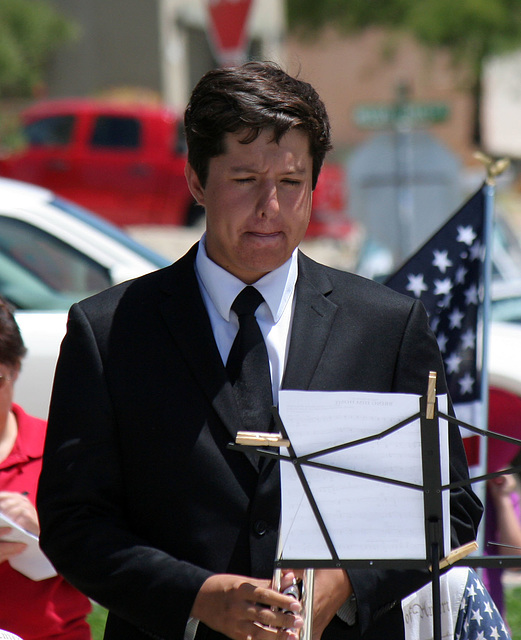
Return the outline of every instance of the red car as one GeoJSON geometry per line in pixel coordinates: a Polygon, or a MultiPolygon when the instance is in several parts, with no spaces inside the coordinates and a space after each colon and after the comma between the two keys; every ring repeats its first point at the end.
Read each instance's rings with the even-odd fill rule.
{"type": "Polygon", "coordinates": [[[142,104],[82,99],[65,99],[38,103],[21,113],[28,144],[24,150],[0,160],[0,174],[46,187],[57,193],[91,209],[117,224],[189,224],[198,213],[184,178],[185,148],[180,117],[167,108],[142,104]]]}

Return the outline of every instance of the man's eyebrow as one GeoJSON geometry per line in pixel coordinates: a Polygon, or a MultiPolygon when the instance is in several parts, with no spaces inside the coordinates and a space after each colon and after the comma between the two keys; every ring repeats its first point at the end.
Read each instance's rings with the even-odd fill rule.
{"type": "MultiPolygon", "coordinates": [[[[230,167],[230,171],[234,173],[263,173],[263,171],[259,171],[259,169],[252,165],[239,165],[230,167]]],[[[282,172],[282,174],[306,174],[306,168],[297,166],[282,172]]]]}
{"type": "Polygon", "coordinates": [[[258,172],[258,168],[257,170],[253,165],[239,165],[230,167],[231,171],[236,173],[249,172],[258,172]]]}

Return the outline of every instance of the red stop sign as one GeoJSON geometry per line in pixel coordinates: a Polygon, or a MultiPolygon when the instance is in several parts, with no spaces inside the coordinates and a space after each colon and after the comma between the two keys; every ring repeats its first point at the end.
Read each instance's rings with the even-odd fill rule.
{"type": "Polygon", "coordinates": [[[209,30],[210,40],[214,48],[216,57],[222,65],[236,64],[244,61],[247,45],[247,21],[253,0],[208,0],[209,30]]]}

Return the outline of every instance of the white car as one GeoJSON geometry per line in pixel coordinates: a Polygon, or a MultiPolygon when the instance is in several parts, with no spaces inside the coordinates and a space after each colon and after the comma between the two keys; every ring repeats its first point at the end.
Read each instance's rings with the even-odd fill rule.
{"type": "MultiPolygon", "coordinates": [[[[521,324],[506,322],[491,322],[490,332],[489,363],[488,369],[489,373],[489,384],[513,395],[521,397],[521,324]]],[[[519,420],[519,436],[521,439],[521,414],[519,420]]]]}
{"type": "Polygon", "coordinates": [[[67,312],[72,303],[117,283],[168,265],[168,260],[141,245],[114,226],[68,201],[61,199],[48,190],[21,182],[0,178],[0,294],[16,307],[16,316],[28,353],[23,362],[22,371],[15,388],[15,401],[31,414],[46,418],[55,366],[61,341],[65,333],[67,312]]]}

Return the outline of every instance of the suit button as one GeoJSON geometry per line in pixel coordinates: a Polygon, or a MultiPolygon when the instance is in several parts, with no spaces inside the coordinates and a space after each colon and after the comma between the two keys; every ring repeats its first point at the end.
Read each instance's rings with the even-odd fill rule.
{"type": "Polygon", "coordinates": [[[264,536],[267,531],[268,526],[266,521],[262,520],[257,520],[254,524],[254,532],[259,536],[264,536]]]}

